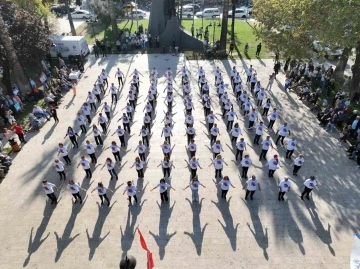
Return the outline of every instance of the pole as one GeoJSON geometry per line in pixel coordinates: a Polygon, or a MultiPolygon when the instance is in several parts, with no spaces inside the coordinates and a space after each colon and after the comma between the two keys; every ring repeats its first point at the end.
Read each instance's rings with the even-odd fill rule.
{"type": "Polygon", "coordinates": [[[215,31],[216,25],[216,21],[214,21],[213,26],[213,43],[215,46],[215,40],[214,42],[215,38],[215,31]]]}
{"type": "Polygon", "coordinates": [[[195,0],[192,1],[193,5],[193,24],[195,28],[194,17],[195,19],[195,10],[194,3],[195,5],[195,0]]]}
{"type": "Polygon", "coordinates": [[[137,32],[139,30],[138,21],[137,7],[137,0],[135,0],[135,3],[136,15],[137,28],[137,32]]]}
{"type": "MultiPolygon", "coordinates": [[[[204,0],[202,2],[202,12],[204,9],[204,0]]],[[[202,17],[202,29],[203,27],[203,15],[202,17]]]]}

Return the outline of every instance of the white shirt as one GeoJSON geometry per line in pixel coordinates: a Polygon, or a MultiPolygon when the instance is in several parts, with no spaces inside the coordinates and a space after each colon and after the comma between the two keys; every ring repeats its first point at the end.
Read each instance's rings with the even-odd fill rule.
{"type": "Polygon", "coordinates": [[[266,139],[261,142],[262,146],[263,151],[264,150],[268,150],[270,146],[272,143],[271,139],[268,140],[266,139]]]}
{"type": "Polygon", "coordinates": [[[224,180],[222,179],[219,183],[221,187],[222,190],[229,190],[231,184],[230,180],[224,180]]]}
{"type": "Polygon", "coordinates": [[[144,162],[142,161],[138,161],[140,162],[134,162],[134,164],[136,168],[136,170],[140,170],[144,168],[143,167],[144,162]]]}
{"type": "Polygon", "coordinates": [[[193,124],[194,120],[194,117],[191,115],[187,115],[185,118],[186,123],[191,124],[193,124]]]}
{"type": "Polygon", "coordinates": [[[130,196],[132,196],[136,195],[137,188],[135,188],[137,187],[133,185],[131,186],[126,186],[125,190],[127,191],[127,195],[130,196]]]}
{"type": "Polygon", "coordinates": [[[249,179],[246,181],[247,185],[247,190],[252,191],[256,191],[258,186],[259,181],[255,177],[255,179],[250,178],[252,179],[249,179]]]}
{"type": "Polygon", "coordinates": [[[106,187],[100,187],[98,186],[94,189],[98,191],[98,195],[104,195],[106,193],[107,189],[106,187]]]}
{"type": "Polygon", "coordinates": [[[89,106],[82,106],[81,109],[84,115],[90,115],[90,110],[89,106]]]}
{"type": "Polygon", "coordinates": [[[307,188],[312,189],[316,186],[317,186],[317,184],[316,180],[314,180],[306,179],[304,183],[304,184],[307,188]]]}
{"type": "Polygon", "coordinates": [[[187,134],[191,135],[195,134],[195,129],[192,127],[188,127],[186,131],[187,133],[187,134]]]}
{"type": "Polygon", "coordinates": [[[114,169],[115,163],[113,162],[106,161],[106,165],[108,170],[110,170],[114,169]]]}
{"type": "Polygon", "coordinates": [[[108,147],[111,148],[113,154],[114,153],[119,152],[120,151],[120,147],[116,145],[112,145],[108,147]]]}
{"type": "Polygon", "coordinates": [[[275,120],[277,119],[278,113],[279,112],[272,112],[272,114],[271,112],[269,116],[270,120],[276,121],[275,120]]]}
{"type": "Polygon", "coordinates": [[[144,115],[143,121],[144,119],[144,123],[150,123],[151,121],[151,117],[147,115],[145,117],[144,115]]]}
{"type": "Polygon", "coordinates": [[[238,141],[236,145],[237,149],[241,151],[243,151],[245,149],[246,145],[245,139],[244,141],[238,141]]]}
{"type": "Polygon", "coordinates": [[[87,153],[90,154],[95,153],[95,146],[91,143],[84,145],[84,149],[86,149],[87,153]]]}
{"type": "Polygon", "coordinates": [[[302,166],[304,162],[304,159],[299,157],[297,157],[294,161],[294,165],[298,166],[302,166]]]}
{"type": "Polygon", "coordinates": [[[102,135],[101,134],[101,133],[99,129],[94,129],[92,130],[94,137],[102,135]]]}
{"type": "Polygon", "coordinates": [[[269,109],[271,106],[271,102],[265,102],[263,106],[265,108],[269,109]]]}
{"type": "Polygon", "coordinates": [[[81,114],[80,116],[77,116],[76,119],[78,124],[81,125],[85,125],[85,116],[84,118],[81,114]]]}
{"type": "Polygon", "coordinates": [[[118,77],[123,77],[124,75],[122,71],[118,70],[117,69],[115,76],[118,77]]]}
{"type": "Polygon", "coordinates": [[[238,137],[240,135],[241,131],[240,127],[233,127],[231,130],[231,135],[234,137],[238,137]]]}
{"type": "Polygon", "coordinates": [[[212,147],[214,153],[220,153],[222,149],[222,144],[218,143],[214,143],[212,147]]]}
{"type": "Polygon", "coordinates": [[[67,147],[65,146],[61,147],[58,147],[58,150],[61,156],[67,156],[68,154],[67,147]]]}
{"type": "Polygon", "coordinates": [[[171,145],[169,144],[165,144],[161,145],[161,147],[164,153],[169,153],[171,150],[171,145]]]}
{"type": "Polygon", "coordinates": [[[121,129],[117,128],[119,129],[116,129],[116,132],[118,136],[124,136],[125,132],[125,130],[120,128],[121,129]]]}
{"type": "Polygon", "coordinates": [[[135,148],[137,149],[139,154],[141,154],[145,152],[146,148],[146,146],[144,145],[139,145],[135,148]]]}
{"type": "Polygon", "coordinates": [[[199,164],[199,163],[196,159],[195,161],[191,160],[190,159],[189,164],[190,168],[194,170],[198,168],[199,164]]]}
{"type": "Polygon", "coordinates": [[[161,163],[163,168],[170,168],[172,165],[172,161],[170,161],[162,160],[161,163]]]}
{"type": "Polygon", "coordinates": [[[288,133],[290,129],[288,126],[283,126],[285,125],[281,126],[278,130],[280,136],[286,136],[288,133]]]}
{"type": "Polygon", "coordinates": [[[161,183],[157,185],[156,188],[159,188],[159,192],[162,193],[166,192],[168,188],[169,187],[171,186],[167,183],[161,183]]]}
{"type": "Polygon", "coordinates": [[[43,184],[43,188],[44,188],[46,194],[50,194],[54,192],[53,187],[54,189],[55,185],[51,183],[45,183],[47,184],[43,184]]]}
{"type": "Polygon", "coordinates": [[[98,121],[102,124],[107,122],[107,121],[106,117],[102,116],[99,116],[98,119],[98,121]]]}
{"type": "Polygon", "coordinates": [[[295,140],[288,140],[287,143],[287,150],[294,150],[297,144],[297,141],[295,140]]]}
{"type": "Polygon", "coordinates": [[[270,170],[275,170],[279,168],[280,167],[280,163],[279,159],[277,159],[273,158],[269,160],[267,164],[268,165],[270,170]]]}
{"type": "Polygon", "coordinates": [[[266,96],[266,94],[264,90],[260,90],[258,93],[257,99],[259,100],[263,100],[266,96]]]}
{"type": "Polygon", "coordinates": [[[244,102],[244,109],[245,111],[249,111],[252,106],[252,102],[247,100],[247,101],[244,102]]]}
{"type": "Polygon", "coordinates": [[[112,85],[110,88],[111,95],[112,94],[117,94],[117,90],[116,86],[112,85]]]}
{"type": "Polygon", "coordinates": [[[200,182],[198,181],[192,181],[189,185],[189,187],[193,190],[198,190],[200,185],[200,182]]]}
{"type": "Polygon", "coordinates": [[[233,121],[235,116],[236,116],[236,112],[232,111],[228,111],[230,112],[227,112],[227,114],[228,118],[227,116],[228,121],[233,121]]]}
{"type": "Polygon", "coordinates": [[[89,103],[95,103],[95,95],[93,93],[89,93],[88,96],[89,103]]]}
{"type": "Polygon", "coordinates": [[[257,116],[257,112],[251,112],[247,115],[249,115],[249,121],[255,121],[256,120],[258,115],[257,116]]]}
{"type": "Polygon", "coordinates": [[[196,151],[197,147],[198,146],[194,143],[190,143],[188,146],[189,151],[196,151]]]}
{"type": "Polygon", "coordinates": [[[252,163],[252,160],[249,158],[243,158],[241,162],[241,166],[244,167],[250,167],[252,163]]]}
{"type": "Polygon", "coordinates": [[[215,158],[213,161],[213,162],[215,169],[222,169],[223,167],[224,159],[222,158],[223,159],[219,159],[215,158]]]}
{"type": "Polygon", "coordinates": [[[215,115],[213,114],[209,114],[207,117],[208,123],[214,123],[215,119],[215,115]]]}
{"type": "Polygon", "coordinates": [[[172,128],[168,126],[165,127],[164,126],[162,130],[164,134],[164,137],[169,137],[171,134],[172,128]]]}
{"type": "Polygon", "coordinates": [[[111,110],[110,106],[108,105],[104,105],[103,108],[106,113],[109,113],[111,110]]]}
{"type": "Polygon", "coordinates": [[[263,125],[258,124],[256,125],[255,126],[257,136],[258,135],[262,135],[263,132],[266,127],[263,125]]]}
{"type": "Polygon", "coordinates": [[[80,188],[78,184],[74,183],[75,184],[68,184],[66,188],[70,190],[72,194],[75,194],[79,192],[80,190],[80,188]]]}
{"type": "Polygon", "coordinates": [[[57,172],[61,172],[64,171],[64,166],[63,162],[59,161],[60,162],[54,162],[54,166],[57,172]]]}
{"type": "Polygon", "coordinates": [[[145,129],[141,129],[141,131],[142,137],[146,137],[149,133],[148,129],[146,127],[145,129]]]}
{"type": "Polygon", "coordinates": [[[82,158],[79,163],[81,164],[84,170],[89,169],[90,169],[90,162],[86,159],[82,160],[82,158]]]}
{"type": "Polygon", "coordinates": [[[123,116],[119,119],[123,121],[124,124],[125,122],[125,124],[130,122],[129,118],[127,116],[123,116]]]}
{"type": "Polygon", "coordinates": [[[281,190],[281,192],[288,192],[289,189],[291,185],[290,181],[286,181],[284,180],[280,182],[279,187],[281,190]]]}
{"type": "Polygon", "coordinates": [[[242,93],[240,96],[240,98],[243,103],[247,101],[248,97],[248,94],[246,93],[242,93]]]}
{"type": "Polygon", "coordinates": [[[164,120],[166,124],[171,124],[172,120],[172,116],[170,115],[166,115],[164,120]]]}

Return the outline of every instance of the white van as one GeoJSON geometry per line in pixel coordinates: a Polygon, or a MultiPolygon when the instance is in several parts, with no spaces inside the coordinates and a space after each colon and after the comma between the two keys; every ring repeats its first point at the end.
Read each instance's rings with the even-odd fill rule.
{"type": "Polygon", "coordinates": [[[196,13],[196,17],[201,18],[215,18],[219,16],[220,16],[220,12],[218,8],[207,8],[202,11],[196,13]]]}
{"type": "Polygon", "coordinates": [[[82,57],[85,57],[90,54],[90,52],[87,41],[86,41],[85,37],[81,36],[53,36],[49,38],[51,39],[50,40],[53,44],[50,48],[50,53],[52,57],[57,57],[57,53],[61,53],[62,57],[67,58],[72,58],[76,56],[77,55],[82,55],[82,57]]]}
{"type": "Polygon", "coordinates": [[[193,17],[194,15],[194,8],[191,6],[183,6],[182,9],[182,17],[189,18],[189,19],[193,17]]]}

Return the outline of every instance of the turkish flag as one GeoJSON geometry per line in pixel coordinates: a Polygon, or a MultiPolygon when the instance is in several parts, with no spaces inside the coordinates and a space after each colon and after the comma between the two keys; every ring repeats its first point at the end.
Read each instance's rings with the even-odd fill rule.
{"type": "Polygon", "coordinates": [[[147,269],[151,269],[154,268],[154,263],[153,259],[152,254],[148,248],[144,238],[140,230],[141,229],[137,229],[140,237],[140,243],[143,249],[147,251],[148,256],[147,269]]]}

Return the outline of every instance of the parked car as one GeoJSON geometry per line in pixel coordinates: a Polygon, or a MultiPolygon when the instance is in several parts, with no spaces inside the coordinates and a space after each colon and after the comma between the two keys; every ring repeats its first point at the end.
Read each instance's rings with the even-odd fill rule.
{"type": "Polygon", "coordinates": [[[183,8],[188,7],[194,7],[195,11],[195,13],[196,13],[201,11],[201,6],[197,4],[186,4],[188,5],[184,5],[183,8]]]}
{"type": "Polygon", "coordinates": [[[196,13],[196,17],[201,18],[217,18],[215,17],[220,16],[220,12],[218,8],[209,8],[205,9],[203,11],[199,12],[196,13]]]}
{"type": "Polygon", "coordinates": [[[188,18],[192,18],[193,16],[196,12],[194,12],[194,8],[192,6],[186,5],[188,6],[183,6],[182,11],[182,17],[185,18],[183,17],[188,18]]]}
{"type": "MultiPolygon", "coordinates": [[[[67,12],[67,7],[64,5],[54,5],[52,6],[51,6],[49,10],[52,12],[62,14],[66,14],[67,12]]],[[[73,6],[69,6],[69,8],[70,12],[74,12],[76,9],[77,8],[73,6]]]]}
{"type": "MultiPolygon", "coordinates": [[[[235,11],[235,18],[244,18],[248,17],[248,11],[244,9],[238,8],[236,8],[235,11]]],[[[232,10],[228,12],[228,16],[229,18],[232,17],[232,10]]]]}
{"type": "Polygon", "coordinates": [[[141,10],[133,10],[133,11],[126,13],[125,16],[127,18],[132,18],[132,17],[136,19],[142,19],[146,17],[146,15],[147,15],[145,11],[141,10]]]}
{"type": "Polygon", "coordinates": [[[332,49],[329,44],[323,45],[322,45],[320,41],[316,41],[315,39],[312,44],[312,49],[317,53],[323,52],[325,58],[333,59],[337,58],[341,56],[343,52],[343,48],[337,47],[336,47],[332,49]]]}
{"type": "Polygon", "coordinates": [[[71,17],[74,19],[89,19],[93,16],[92,15],[89,11],[83,10],[77,10],[71,13],[71,17]]]}

